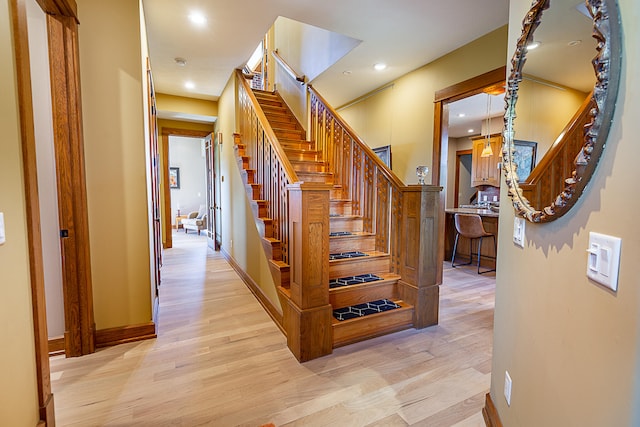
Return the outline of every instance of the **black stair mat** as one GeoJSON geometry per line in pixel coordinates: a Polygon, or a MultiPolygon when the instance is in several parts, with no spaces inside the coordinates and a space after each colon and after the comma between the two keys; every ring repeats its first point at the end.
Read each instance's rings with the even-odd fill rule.
{"type": "Polygon", "coordinates": [[[368,256],[368,255],[362,252],[356,251],[351,251],[349,252],[343,252],[339,253],[329,254],[329,259],[332,260],[336,260],[353,258],[364,257],[368,256]]]}
{"type": "Polygon", "coordinates": [[[330,233],[330,237],[343,236],[348,236],[353,235],[353,233],[348,231],[339,231],[337,232],[332,232],[330,233]]]}
{"type": "Polygon", "coordinates": [[[337,309],[333,311],[333,315],[338,321],[342,321],[355,318],[400,308],[401,306],[388,299],[384,299],[337,309]]]}
{"type": "Polygon", "coordinates": [[[344,277],[330,280],[329,285],[330,288],[334,288],[352,285],[365,283],[383,280],[382,278],[374,274],[369,273],[355,276],[344,277]]]}

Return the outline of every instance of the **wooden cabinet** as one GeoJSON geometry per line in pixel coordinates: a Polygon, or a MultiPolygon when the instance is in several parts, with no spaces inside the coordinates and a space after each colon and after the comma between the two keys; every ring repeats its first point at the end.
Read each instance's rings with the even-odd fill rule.
{"type": "Polygon", "coordinates": [[[480,136],[472,139],[473,143],[472,160],[471,185],[475,187],[487,185],[496,187],[500,187],[500,170],[498,167],[501,160],[502,140],[502,135],[492,135],[489,140],[494,155],[487,157],[480,157],[486,142],[486,137],[480,136]]]}

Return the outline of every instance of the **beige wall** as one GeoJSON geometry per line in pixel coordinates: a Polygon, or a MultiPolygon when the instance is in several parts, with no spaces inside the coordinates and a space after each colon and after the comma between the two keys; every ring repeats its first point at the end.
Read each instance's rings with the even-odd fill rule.
{"type": "Polygon", "coordinates": [[[434,95],[436,91],[505,65],[507,30],[506,25],[478,39],[437,60],[401,77],[393,82],[393,87],[381,91],[361,102],[340,111],[341,115],[367,143],[373,147],[388,145],[392,145],[393,170],[406,184],[417,183],[415,170],[418,165],[432,166],[434,95]]]}
{"type": "Polygon", "coordinates": [[[516,105],[515,136],[517,140],[533,141],[538,143],[536,163],[540,161],[585,100],[588,94],[569,88],[558,85],[554,83],[551,85],[532,76],[527,76],[520,84],[518,98],[516,105]]]}
{"type": "Polygon", "coordinates": [[[214,101],[192,98],[188,98],[179,96],[160,93],[156,93],[156,105],[158,110],[204,116],[218,116],[218,102],[214,101]]]}
{"type": "Polygon", "coordinates": [[[83,103],[84,134],[95,320],[97,329],[145,323],[151,321],[149,226],[148,220],[147,167],[144,115],[143,81],[139,3],[123,0],[102,1],[98,0],[78,0],[81,84],[83,103]]]}
{"type": "Polygon", "coordinates": [[[219,100],[219,107],[220,115],[217,123],[216,132],[222,132],[224,141],[221,150],[220,174],[223,180],[221,184],[221,195],[222,247],[258,285],[276,308],[281,310],[276,290],[253,216],[246,192],[235,157],[233,139],[233,134],[236,130],[235,101],[235,89],[233,74],[219,100]]]}
{"type": "Polygon", "coordinates": [[[0,104],[0,126],[3,130],[3,136],[0,142],[0,180],[3,184],[0,191],[0,212],[4,213],[6,243],[0,245],[0,342],[4,343],[0,356],[0,424],[10,426],[35,426],[39,419],[35,364],[34,333],[33,329],[25,202],[16,79],[11,30],[9,1],[0,0],[0,92],[3,98],[0,104]]]}
{"type": "MultiPolygon", "coordinates": [[[[620,92],[612,127],[603,156],[586,192],[568,214],[552,223],[539,225],[527,223],[525,249],[518,249],[511,241],[513,217],[503,182],[500,222],[491,395],[505,426],[620,426],[639,425],[638,410],[639,343],[638,320],[640,313],[640,292],[637,260],[640,256],[640,233],[637,223],[638,198],[629,195],[630,181],[637,178],[640,146],[637,142],[640,86],[636,76],[640,65],[640,32],[639,28],[640,4],[635,0],[619,0],[624,34],[623,69],[620,92]],[[586,251],[590,230],[623,238],[618,292],[613,293],[586,279],[586,251]],[[511,407],[507,406],[503,393],[505,371],[509,371],[513,381],[511,407]]],[[[530,4],[530,0],[511,0],[509,41],[510,53],[520,32],[521,21],[530,4]]]]}

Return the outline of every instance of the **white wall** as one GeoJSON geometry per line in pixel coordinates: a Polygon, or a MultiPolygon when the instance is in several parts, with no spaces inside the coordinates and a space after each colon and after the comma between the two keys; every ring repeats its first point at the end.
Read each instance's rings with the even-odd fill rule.
{"type": "Polygon", "coordinates": [[[199,138],[194,138],[171,136],[169,138],[169,167],[178,167],[180,170],[180,189],[171,189],[171,196],[172,224],[174,223],[178,207],[183,215],[193,211],[198,211],[200,205],[206,204],[206,173],[204,152],[202,149],[204,140],[199,138]]]}
{"type": "Polygon", "coordinates": [[[64,335],[65,329],[61,250],[60,245],[56,170],[52,116],[47,27],[45,14],[35,0],[27,0],[26,5],[28,24],[29,47],[35,130],[38,183],[40,210],[40,225],[42,236],[43,264],[45,283],[47,324],[49,338],[58,338],[64,335]]]}

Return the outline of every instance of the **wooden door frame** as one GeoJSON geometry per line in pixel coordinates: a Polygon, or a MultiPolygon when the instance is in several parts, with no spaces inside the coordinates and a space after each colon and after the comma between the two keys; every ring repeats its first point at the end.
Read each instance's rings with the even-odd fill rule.
{"type": "Polygon", "coordinates": [[[171,195],[169,185],[169,136],[176,136],[200,138],[204,138],[214,131],[202,131],[179,128],[162,127],[161,135],[162,145],[161,149],[162,153],[162,188],[164,200],[164,207],[162,217],[162,221],[164,225],[165,239],[164,248],[172,248],[172,236],[171,213],[171,195]]]}
{"type": "MultiPolygon", "coordinates": [[[[95,340],[90,272],[90,265],[83,148],[77,34],[77,8],[75,0],[36,0],[48,17],[49,49],[52,75],[61,67],[65,72],[51,79],[54,129],[54,138],[56,149],[62,151],[72,161],[78,162],[71,172],[71,194],[57,195],[70,199],[71,212],[64,211],[66,219],[61,219],[61,229],[68,227],[74,239],[73,247],[69,248],[75,257],[69,260],[65,268],[73,271],[76,281],[71,286],[65,283],[65,347],[73,346],[70,351],[77,351],[76,344],[80,343],[80,351],[93,352],[95,340]],[[77,321],[74,325],[73,337],[67,338],[68,325],[67,318],[68,303],[73,303],[77,321]],[[60,27],[51,28],[56,22],[60,27]]],[[[51,389],[42,244],[41,237],[35,137],[27,17],[25,0],[9,0],[11,15],[16,68],[20,128],[24,177],[27,231],[34,335],[34,352],[40,425],[55,425],[54,399],[51,389]]]]}
{"type": "Polygon", "coordinates": [[[456,156],[455,177],[454,200],[454,208],[457,208],[459,205],[459,178],[461,158],[464,155],[472,155],[473,151],[471,148],[466,150],[460,150],[456,151],[456,156]]]}
{"type": "Polygon", "coordinates": [[[443,150],[443,146],[448,143],[448,134],[446,130],[448,126],[448,117],[445,117],[445,108],[449,103],[481,93],[488,87],[498,85],[502,85],[506,83],[506,65],[440,90],[435,93],[434,106],[434,131],[432,161],[432,185],[440,185],[442,165],[446,163],[446,158],[447,150],[443,150]]]}

